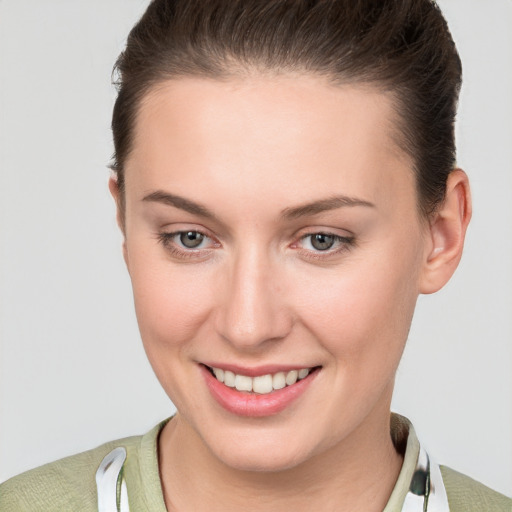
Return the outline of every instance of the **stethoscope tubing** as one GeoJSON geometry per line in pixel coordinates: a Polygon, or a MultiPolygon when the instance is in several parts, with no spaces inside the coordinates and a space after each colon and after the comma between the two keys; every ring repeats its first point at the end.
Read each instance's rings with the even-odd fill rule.
{"type": "MultiPolygon", "coordinates": [[[[405,498],[401,512],[449,512],[449,505],[446,491],[439,465],[432,460],[424,449],[420,446],[418,459],[413,478],[405,498]]],[[[127,457],[127,453],[125,447],[117,447],[106,455],[100,464],[96,473],[96,479],[98,502],[98,512],[129,512],[128,493],[126,483],[123,477],[123,466],[127,457]]]]}

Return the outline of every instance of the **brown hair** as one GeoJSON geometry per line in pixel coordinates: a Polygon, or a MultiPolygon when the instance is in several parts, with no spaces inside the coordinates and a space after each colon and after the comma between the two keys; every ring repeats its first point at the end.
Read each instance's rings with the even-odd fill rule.
{"type": "Polygon", "coordinates": [[[399,144],[412,159],[416,178],[420,209],[424,215],[429,216],[444,198],[447,177],[455,165],[454,123],[461,80],[460,60],[446,23],[437,5],[432,0],[153,0],[142,17],[129,34],[126,47],[117,60],[114,70],[118,94],[113,113],[112,126],[115,150],[112,169],[116,172],[122,199],[124,195],[124,166],[133,145],[134,124],[142,98],[155,84],[168,79],[185,76],[201,76],[221,79],[248,71],[318,74],[336,83],[352,83],[371,84],[393,95],[398,116],[399,144]]]}

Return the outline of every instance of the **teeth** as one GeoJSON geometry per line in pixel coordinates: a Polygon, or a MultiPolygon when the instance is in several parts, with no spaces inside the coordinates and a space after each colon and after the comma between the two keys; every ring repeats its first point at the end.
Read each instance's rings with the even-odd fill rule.
{"type": "Polygon", "coordinates": [[[214,369],[213,369],[215,376],[220,382],[224,382],[224,370],[216,368],[214,369]]]}
{"type": "Polygon", "coordinates": [[[229,387],[235,387],[235,375],[233,372],[229,371],[225,370],[227,371],[224,371],[224,384],[229,387]]]}
{"type": "Polygon", "coordinates": [[[291,385],[295,384],[298,378],[298,371],[294,370],[292,370],[286,374],[286,383],[287,385],[291,385]]]}
{"type": "Polygon", "coordinates": [[[272,375],[268,374],[266,375],[260,376],[250,379],[253,381],[252,388],[255,393],[264,394],[270,393],[273,389],[273,380],[272,375]]]}
{"type": "Polygon", "coordinates": [[[248,391],[248,392],[252,391],[253,387],[253,379],[250,377],[245,376],[237,374],[235,378],[235,388],[239,391],[248,391]]]}
{"type": "Polygon", "coordinates": [[[309,373],[309,369],[302,369],[298,371],[298,379],[302,379],[306,377],[309,373]]]}
{"type": "Polygon", "coordinates": [[[292,370],[288,372],[278,372],[275,374],[268,374],[252,378],[248,376],[236,374],[228,370],[223,370],[219,368],[212,368],[213,373],[217,379],[228,387],[235,388],[239,391],[253,392],[260,394],[266,394],[270,393],[274,390],[278,390],[294,384],[299,380],[303,379],[309,375],[311,368],[305,368],[298,370],[292,370]]]}
{"type": "Polygon", "coordinates": [[[280,389],[284,388],[286,385],[286,376],[284,372],[277,372],[272,378],[272,383],[273,389],[277,390],[280,389]]]}

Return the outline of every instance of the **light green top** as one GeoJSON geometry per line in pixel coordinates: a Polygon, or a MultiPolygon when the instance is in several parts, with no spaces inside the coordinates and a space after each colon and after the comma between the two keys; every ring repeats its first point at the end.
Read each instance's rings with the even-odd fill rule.
{"type": "MultiPolygon", "coordinates": [[[[145,435],[123,439],[105,444],[95,449],[45,465],[13,478],[0,485],[0,512],[64,512],[69,511],[92,512],[97,511],[97,501],[95,473],[103,458],[116,447],[123,446],[127,452],[127,458],[123,468],[131,512],[166,512],[159,474],[157,448],[158,434],[168,420],[165,420],[145,435]]],[[[463,475],[441,465],[441,470],[448,496],[451,512],[512,512],[512,500],[463,475]]],[[[400,512],[416,466],[419,450],[419,443],[412,425],[403,417],[392,415],[391,434],[396,447],[404,454],[404,462],[396,484],[384,512],[400,512]]]]}

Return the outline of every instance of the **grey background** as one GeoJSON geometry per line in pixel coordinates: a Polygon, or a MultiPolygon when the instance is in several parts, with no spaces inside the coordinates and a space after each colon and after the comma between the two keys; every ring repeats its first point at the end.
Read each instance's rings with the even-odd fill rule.
{"type": "MultiPolygon", "coordinates": [[[[110,84],[110,71],[130,27],[144,10],[146,0],[2,0],[0,8],[0,481],[26,469],[123,436],[143,433],[174,410],[153,375],[140,343],[133,310],[130,286],[120,252],[121,239],[114,222],[114,208],[107,191],[108,163],[112,150],[109,126],[114,91],[110,84]]],[[[445,0],[440,3],[448,19],[464,63],[465,77],[458,128],[459,164],[469,172],[473,190],[475,212],[461,266],[449,286],[434,296],[421,297],[406,352],[398,374],[394,409],[412,418],[423,442],[438,460],[512,496],[512,30],[512,1],[445,0]]]]}

